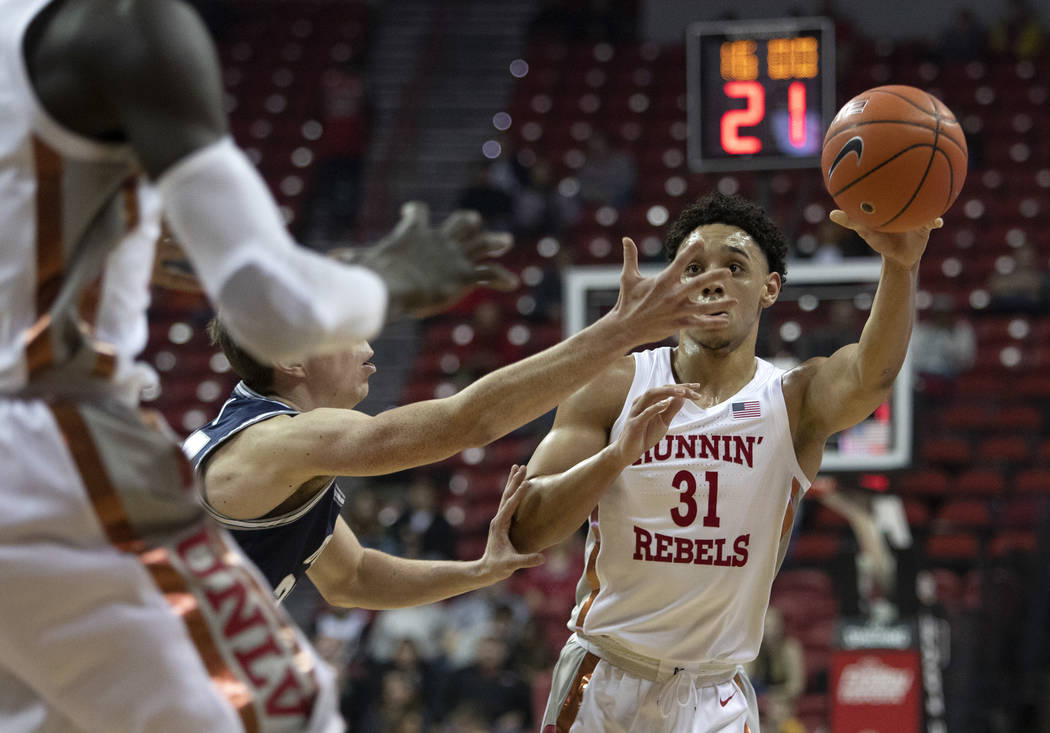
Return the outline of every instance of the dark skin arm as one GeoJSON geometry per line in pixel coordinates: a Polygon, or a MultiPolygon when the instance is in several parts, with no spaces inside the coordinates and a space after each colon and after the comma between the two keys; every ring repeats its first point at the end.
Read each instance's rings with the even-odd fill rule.
{"type": "MultiPolygon", "coordinates": [[[[218,56],[205,26],[194,10],[179,0],[58,0],[36,17],[27,32],[23,50],[34,88],[45,109],[66,129],[101,142],[129,142],[147,175],[154,180],[187,156],[214,143],[228,134],[218,56]]],[[[375,246],[361,251],[356,263],[375,271],[386,283],[389,295],[388,321],[401,315],[424,316],[450,306],[479,284],[503,290],[517,286],[517,279],[503,267],[487,260],[504,252],[510,245],[509,236],[485,231],[476,212],[456,212],[440,226],[431,226],[424,204],[406,204],[399,226],[375,246]]]]}

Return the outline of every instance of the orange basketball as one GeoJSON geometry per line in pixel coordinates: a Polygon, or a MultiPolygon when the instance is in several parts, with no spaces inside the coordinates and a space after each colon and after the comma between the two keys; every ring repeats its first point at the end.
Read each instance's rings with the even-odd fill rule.
{"type": "Polygon", "coordinates": [[[950,110],[938,99],[926,92],[910,86],[890,85],[870,89],[856,96],[840,109],[831,123],[824,139],[821,162],[825,185],[837,205],[855,221],[882,232],[898,232],[913,229],[943,214],[957,198],[963,185],[967,169],[967,144],[960,125],[950,110]]]}

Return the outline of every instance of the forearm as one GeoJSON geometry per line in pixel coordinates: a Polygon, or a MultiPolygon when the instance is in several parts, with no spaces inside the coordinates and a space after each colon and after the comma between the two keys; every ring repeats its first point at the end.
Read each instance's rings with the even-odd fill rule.
{"type": "Polygon", "coordinates": [[[428,604],[489,585],[500,579],[487,572],[481,560],[465,561],[410,560],[366,548],[353,580],[343,581],[346,587],[329,590],[324,597],[342,606],[375,609],[389,609],[428,604]]]}
{"type": "Polygon", "coordinates": [[[224,139],[180,161],[160,177],[158,184],[167,218],[190,258],[203,287],[218,308],[236,340],[258,358],[268,361],[299,358],[312,353],[342,349],[354,341],[373,336],[383,324],[388,296],[381,280],[369,270],[344,266],[295,245],[286,230],[270,194],[257,172],[229,139],[224,139]]]}
{"type": "Polygon", "coordinates": [[[530,485],[515,514],[511,529],[511,540],[519,552],[537,552],[560,542],[577,530],[590,514],[602,495],[630,463],[619,454],[615,445],[611,445],[562,473],[547,475],[530,476],[528,480],[530,485]]]}
{"type": "Polygon", "coordinates": [[[607,316],[582,331],[552,347],[487,375],[456,395],[455,422],[464,434],[475,435],[476,444],[486,444],[553,409],[579,388],[597,376],[617,358],[623,355],[634,345],[631,334],[615,317],[607,316]]]}
{"type": "Polygon", "coordinates": [[[914,321],[918,266],[906,268],[884,260],[880,280],[870,313],[859,340],[855,363],[860,384],[864,387],[874,389],[888,387],[894,380],[904,362],[914,321]]]}

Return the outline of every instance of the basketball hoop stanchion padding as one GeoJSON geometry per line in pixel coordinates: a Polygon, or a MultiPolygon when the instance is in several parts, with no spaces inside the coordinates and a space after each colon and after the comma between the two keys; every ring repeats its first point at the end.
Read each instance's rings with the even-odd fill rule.
{"type": "Polygon", "coordinates": [[[829,680],[831,733],[919,733],[921,725],[922,676],[915,624],[911,621],[889,624],[843,621],[837,633],[837,647],[832,654],[829,680]]]}

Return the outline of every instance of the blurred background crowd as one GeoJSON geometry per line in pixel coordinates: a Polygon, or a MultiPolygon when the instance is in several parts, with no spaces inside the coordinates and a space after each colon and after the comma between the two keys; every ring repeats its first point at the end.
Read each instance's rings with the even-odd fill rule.
{"type": "MultiPolygon", "coordinates": [[[[568,266],[619,263],[619,236],[633,236],[647,261],[660,262],[661,229],[689,202],[710,188],[757,198],[787,233],[794,261],[839,262],[868,254],[860,239],[826,221],[831,204],[817,170],[697,174],[686,167],[686,62],[683,42],[653,41],[643,30],[643,0],[434,0],[211,0],[198,3],[219,44],[233,134],[266,177],[298,239],[320,250],[368,240],[389,227],[401,200],[427,200],[437,216],[459,206],[480,210],[491,228],[513,230],[518,244],[507,260],[524,284],[511,294],[478,293],[448,313],[420,323],[395,323],[374,343],[377,367],[365,411],[452,393],[484,373],[552,344],[562,337],[562,274],[568,266]]],[[[968,182],[923,259],[913,361],[917,375],[913,466],[889,473],[828,475],[811,491],[774,593],[762,653],[752,669],[770,731],[828,731],[828,667],[836,619],[925,608],[942,621],[948,730],[969,733],[1050,730],[1050,676],[1046,633],[1050,619],[1050,310],[1050,131],[1047,14],[1021,0],[983,5],[934,1],[943,22],[924,37],[870,34],[847,2],[788,5],[784,14],[831,16],[836,26],[838,104],[879,83],[903,83],[929,89],[955,111],[967,134],[971,158],[968,182]],[[913,540],[906,552],[895,545],[876,520],[888,496],[902,512],[913,540]]],[[[581,536],[547,552],[547,563],[485,590],[430,606],[386,612],[328,609],[308,586],[297,589],[286,604],[341,675],[345,714],[354,731],[471,733],[536,730],[584,560],[581,536]]],[[[549,424],[548,416],[495,443],[428,468],[375,480],[340,480],[349,497],[344,514],[363,544],[410,558],[478,558],[509,467],[526,460],[549,424]]],[[[154,402],[184,436],[214,415],[234,381],[224,360],[206,341],[207,306],[194,295],[156,291],[148,359],[167,377],[154,402]]],[[[856,338],[866,306],[846,300],[818,314],[777,346],[800,359],[856,338]]]]}

